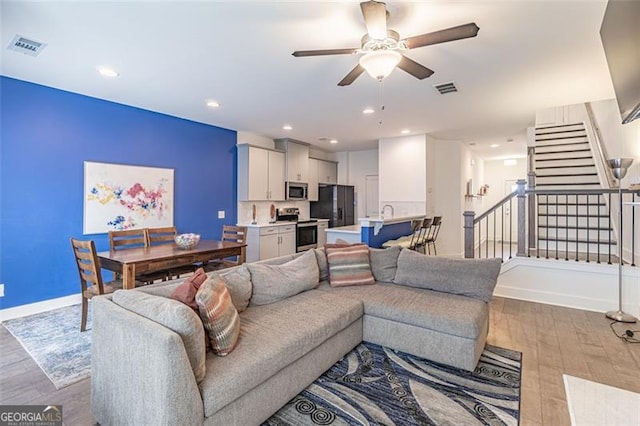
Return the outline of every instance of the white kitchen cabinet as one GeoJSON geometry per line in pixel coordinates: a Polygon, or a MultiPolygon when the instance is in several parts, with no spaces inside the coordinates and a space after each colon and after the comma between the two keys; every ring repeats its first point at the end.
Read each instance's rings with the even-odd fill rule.
{"type": "Polygon", "coordinates": [[[329,184],[333,185],[337,184],[337,162],[322,160],[318,160],[318,183],[323,184],[329,184]]]}
{"type": "Polygon", "coordinates": [[[318,164],[319,160],[313,158],[309,158],[309,164],[308,169],[309,173],[308,188],[308,201],[318,201],[318,164]]]}
{"type": "Polygon", "coordinates": [[[329,220],[318,220],[317,227],[317,247],[321,247],[325,245],[327,241],[326,229],[328,229],[329,224],[329,220]]]}
{"type": "Polygon", "coordinates": [[[268,226],[249,227],[247,234],[247,241],[246,260],[249,262],[273,258],[289,254],[294,254],[296,250],[296,241],[295,224],[290,225],[268,226]]]}
{"type": "Polygon", "coordinates": [[[286,180],[289,182],[298,182],[307,183],[309,179],[309,147],[305,144],[286,139],[275,140],[276,144],[276,147],[285,151],[286,155],[285,170],[286,168],[286,180]]]}
{"type": "Polygon", "coordinates": [[[284,178],[285,156],[283,152],[275,151],[251,146],[246,144],[238,145],[238,201],[255,201],[266,200],[279,201],[285,199],[284,188],[284,178]]]}

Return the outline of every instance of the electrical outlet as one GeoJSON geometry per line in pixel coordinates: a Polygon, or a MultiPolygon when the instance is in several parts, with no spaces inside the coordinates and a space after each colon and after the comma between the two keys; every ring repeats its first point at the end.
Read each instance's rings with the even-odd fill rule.
{"type": "Polygon", "coordinates": [[[224,219],[225,217],[225,211],[223,210],[219,211],[218,212],[218,219],[224,219]]]}
{"type": "Polygon", "coordinates": [[[4,284],[2,283],[0,283],[0,297],[4,297],[4,284]]]}

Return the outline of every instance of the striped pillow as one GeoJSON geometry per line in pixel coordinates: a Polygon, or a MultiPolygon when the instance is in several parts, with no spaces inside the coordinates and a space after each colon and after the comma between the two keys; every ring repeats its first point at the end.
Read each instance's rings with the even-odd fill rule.
{"type": "Polygon", "coordinates": [[[224,282],[220,277],[212,276],[200,287],[196,295],[196,299],[199,309],[199,313],[204,326],[208,333],[212,348],[215,354],[222,356],[228,355],[235,347],[239,338],[240,328],[240,319],[224,282]]]}
{"type": "Polygon", "coordinates": [[[329,268],[329,282],[332,287],[375,284],[375,280],[371,271],[368,246],[364,244],[355,244],[344,247],[333,247],[325,246],[329,268]]]}

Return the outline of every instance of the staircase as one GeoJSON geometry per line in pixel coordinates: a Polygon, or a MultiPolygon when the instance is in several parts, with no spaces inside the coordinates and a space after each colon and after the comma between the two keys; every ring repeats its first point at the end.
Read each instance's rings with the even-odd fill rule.
{"type": "MultiPolygon", "coordinates": [[[[596,253],[600,258],[614,253],[616,244],[609,213],[608,202],[603,195],[573,194],[537,194],[537,241],[538,257],[565,257],[565,253],[596,253]]],[[[535,186],[537,190],[579,190],[602,189],[584,123],[573,124],[535,127],[535,140],[534,169],[536,176],[535,186]]]]}

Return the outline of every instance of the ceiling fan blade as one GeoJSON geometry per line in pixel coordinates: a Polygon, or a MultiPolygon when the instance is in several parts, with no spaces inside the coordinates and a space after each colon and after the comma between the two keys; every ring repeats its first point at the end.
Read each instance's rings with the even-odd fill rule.
{"type": "Polygon", "coordinates": [[[363,67],[358,64],[358,65],[349,72],[338,84],[338,86],[345,86],[349,85],[355,81],[365,70],[363,67]]]}
{"type": "Polygon", "coordinates": [[[387,12],[385,3],[374,1],[368,1],[360,3],[361,8],[368,34],[371,39],[385,39],[387,36],[387,12]]]}
{"type": "Polygon", "coordinates": [[[475,37],[479,31],[479,27],[474,23],[466,24],[446,29],[408,38],[404,40],[406,47],[409,49],[452,41],[467,38],[475,37]]]}
{"type": "Polygon", "coordinates": [[[295,57],[318,56],[329,55],[352,54],[356,53],[359,50],[356,48],[347,48],[345,49],[335,49],[317,50],[313,50],[295,51],[291,54],[295,57]]]}
{"type": "Polygon", "coordinates": [[[431,76],[434,72],[434,71],[414,61],[403,55],[401,60],[397,66],[401,69],[415,77],[422,80],[431,76]]]}

